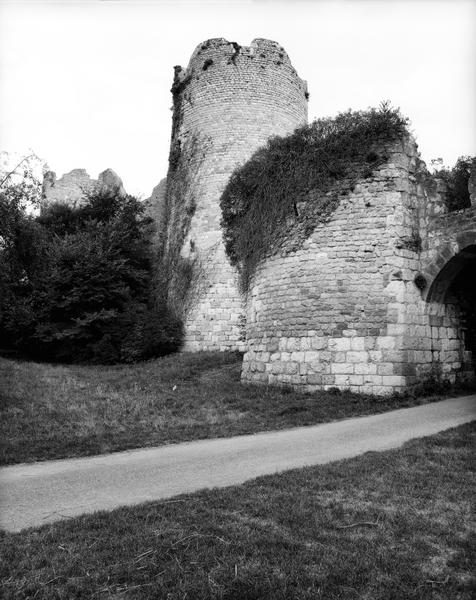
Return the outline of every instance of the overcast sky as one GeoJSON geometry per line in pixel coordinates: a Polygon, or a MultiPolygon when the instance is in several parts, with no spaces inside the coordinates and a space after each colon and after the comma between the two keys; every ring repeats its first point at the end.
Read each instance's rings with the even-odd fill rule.
{"type": "Polygon", "coordinates": [[[195,46],[208,38],[222,37],[246,46],[257,36],[275,40],[285,47],[299,75],[308,81],[310,95],[309,118],[333,115],[348,108],[364,109],[388,99],[410,118],[424,161],[441,156],[449,166],[462,154],[476,154],[476,0],[284,0],[175,0],[171,1],[111,0],[16,1],[0,0],[0,150],[24,152],[30,148],[40,155],[59,176],[74,168],[86,168],[92,177],[109,166],[122,177],[127,191],[147,197],[166,172],[171,123],[171,87],[174,65],[186,66],[195,46]]]}

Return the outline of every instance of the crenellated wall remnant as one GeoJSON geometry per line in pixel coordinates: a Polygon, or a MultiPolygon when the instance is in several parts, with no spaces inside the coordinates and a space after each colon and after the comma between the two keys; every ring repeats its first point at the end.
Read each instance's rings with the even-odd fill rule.
{"type": "Polygon", "coordinates": [[[74,206],[78,206],[82,204],[89,193],[94,190],[107,191],[122,196],[126,195],[121,178],[111,169],[107,169],[99,174],[97,180],[91,179],[89,175],[85,169],[77,168],[65,174],[58,180],[55,172],[51,171],[46,172],[44,176],[42,190],[42,208],[55,203],[64,203],[74,206]]]}
{"type": "Polygon", "coordinates": [[[296,73],[285,50],[278,43],[263,39],[254,39],[249,47],[220,38],[209,40],[197,46],[186,69],[175,67],[175,77],[172,92],[174,100],[172,134],[166,197],[165,251],[170,271],[169,302],[174,309],[182,314],[185,324],[185,350],[243,349],[243,299],[238,290],[236,270],[230,266],[223,248],[219,198],[233,170],[245,161],[272,136],[288,134],[307,121],[307,85],[296,73]]]}

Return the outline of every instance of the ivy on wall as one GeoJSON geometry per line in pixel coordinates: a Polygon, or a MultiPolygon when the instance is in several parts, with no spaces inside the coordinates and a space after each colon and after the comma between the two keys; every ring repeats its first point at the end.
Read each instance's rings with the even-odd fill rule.
{"type": "Polygon", "coordinates": [[[220,200],[225,248],[232,263],[238,267],[244,291],[248,288],[250,278],[259,262],[279,249],[290,251],[296,249],[313,231],[317,223],[326,219],[336,209],[340,197],[350,190],[358,179],[370,176],[375,168],[388,160],[382,149],[388,144],[408,134],[408,120],[387,103],[365,111],[349,111],[339,114],[334,118],[323,118],[298,129],[290,136],[273,138],[244,165],[235,170],[220,200]],[[283,246],[286,239],[292,238],[294,242],[283,246]]]}
{"type": "MultiPolygon", "coordinates": [[[[174,156],[174,161],[170,160],[165,197],[167,214],[166,231],[163,238],[166,242],[160,253],[159,262],[161,263],[164,279],[159,286],[168,299],[169,307],[177,317],[182,318],[186,310],[186,300],[192,301],[189,292],[193,281],[199,271],[199,258],[192,249],[191,253],[183,252],[184,246],[196,208],[196,191],[200,183],[201,166],[209,148],[209,139],[203,136],[192,135],[187,138],[183,144],[174,144],[181,149],[179,155],[174,156]]],[[[173,144],[178,141],[173,139],[173,144]]]]}

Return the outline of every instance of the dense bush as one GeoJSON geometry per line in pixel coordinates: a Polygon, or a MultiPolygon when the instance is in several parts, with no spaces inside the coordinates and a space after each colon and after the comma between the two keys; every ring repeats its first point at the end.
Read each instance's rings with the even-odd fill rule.
{"type": "Polygon", "coordinates": [[[332,118],[320,119],[297,130],[291,136],[271,139],[265,147],[257,151],[246,164],[234,172],[221,198],[222,222],[226,251],[232,263],[238,266],[246,290],[249,278],[259,261],[279,246],[286,230],[294,226],[293,239],[304,240],[313,229],[317,221],[324,219],[337,205],[337,194],[330,193],[338,186],[350,188],[357,178],[369,176],[374,168],[387,159],[381,153],[384,145],[407,134],[407,120],[397,111],[384,102],[379,109],[355,112],[349,111],[332,118]]]}
{"type": "Polygon", "coordinates": [[[179,348],[182,325],[155,302],[153,290],[153,269],[151,249],[151,220],[145,216],[143,204],[131,196],[120,197],[95,191],[83,206],[76,208],[54,204],[35,219],[18,210],[18,222],[9,248],[5,245],[0,250],[2,272],[10,274],[3,277],[5,297],[0,300],[0,347],[13,348],[25,355],[54,361],[107,363],[134,360],[167,353],[179,348]]]}
{"type": "Polygon", "coordinates": [[[471,170],[476,170],[476,157],[464,156],[460,156],[453,168],[443,167],[435,171],[435,175],[441,179],[446,183],[446,190],[445,199],[448,210],[451,211],[467,208],[471,206],[470,196],[468,186],[471,170]]]}

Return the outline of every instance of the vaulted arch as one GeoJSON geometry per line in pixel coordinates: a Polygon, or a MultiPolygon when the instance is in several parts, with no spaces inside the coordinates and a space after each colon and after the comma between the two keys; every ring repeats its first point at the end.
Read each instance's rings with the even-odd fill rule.
{"type": "Polygon", "coordinates": [[[468,246],[453,255],[438,272],[430,285],[425,298],[427,302],[444,302],[457,281],[463,276],[476,280],[476,243],[468,246]]]}
{"type": "Polygon", "coordinates": [[[424,300],[429,303],[438,302],[442,301],[451,283],[465,267],[469,265],[473,259],[476,245],[476,230],[470,230],[459,233],[453,243],[446,243],[441,246],[436,257],[424,270],[423,276],[424,276],[427,284],[422,294],[424,300]]]}
{"type": "MultiPolygon", "coordinates": [[[[440,348],[445,348],[446,352],[440,355],[441,362],[452,363],[460,362],[460,371],[470,373],[475,372],[476,360],[476,233],[474,238],[467,236],[460,238],[458,245],[459,251],[455,252],[439,269],[426,293],[426,300],[430,323],[433,327],[432,338],[438,340],[440,348]],[[460,358],[454,359],[456,351],[460,358]],[[474,243],[462,245],[469,241],[474,243]]],[[[441,261],[435,265],[441,265],[441,261]]]]}

